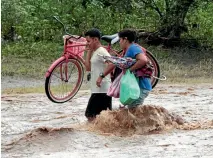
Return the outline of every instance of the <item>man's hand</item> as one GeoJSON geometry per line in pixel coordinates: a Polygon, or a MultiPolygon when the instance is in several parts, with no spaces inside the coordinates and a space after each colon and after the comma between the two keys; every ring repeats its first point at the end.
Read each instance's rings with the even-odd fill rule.
{"type": "Polygon", "coordinates": [[[97,82],[96,80],[96,85],[99,87],[101,87],[101,83],[103,78],[102,77],[98,77],[97,82]]]}

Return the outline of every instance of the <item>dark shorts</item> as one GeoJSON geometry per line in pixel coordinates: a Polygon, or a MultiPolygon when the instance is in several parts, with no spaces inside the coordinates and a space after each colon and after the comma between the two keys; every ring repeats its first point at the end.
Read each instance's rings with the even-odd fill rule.
{"type": "Polygon", "coordinates": [[[103,110],[108,110],[106,109],[112,110],[112,97],[106,95],[108,94],[105,93],[93,93],[90,98],[86,109],[85,116],[88,117],[94,117],[99,114],[103,110]]]}

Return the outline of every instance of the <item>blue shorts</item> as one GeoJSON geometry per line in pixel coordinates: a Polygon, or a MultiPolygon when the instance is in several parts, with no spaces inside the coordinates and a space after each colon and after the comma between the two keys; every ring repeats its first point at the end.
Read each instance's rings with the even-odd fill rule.
{"type": "Polygon", "coordinates": [[[145,99],[149,94],[150,90],[144,89],[140,89],[140,95],[138,99],[134,101],[129,105],[128,104],[128,108],[133,108],[143,104],[145,99]]]}

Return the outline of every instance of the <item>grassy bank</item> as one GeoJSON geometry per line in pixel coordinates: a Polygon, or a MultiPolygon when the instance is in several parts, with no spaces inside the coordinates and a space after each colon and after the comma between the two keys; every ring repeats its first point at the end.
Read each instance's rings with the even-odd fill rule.
{"type": "Polygon", "coordinates": [[[161,73],[167,76],[167,83],[199,83],[213,83],[213,70],[212,72],[213,64],[213,54],[212,50],[203,49],[199,49],[179,48],[180,47],[169,49],[164,49],[160,47],[149,47],[148,49],[154,54],[160,65],[161,73]]]}
{"type": "MultiPolygon", "coordinates": [[[[158,61],[161,69],[161,73],[167,77],[167,81],[160,82],[162,83],[173,83],[180,84],[185,83],[189,84],[204,83],[213,83],[213,70],[212,72],[213,64],[213,52],[209,50],[199,49],[178,48],[166,49],[160,47],[156,47],[152,46],[146,48],[154,54],[154,55],[158,61]]],[[[3,45],[2,50],[1,73],[2,77],[6,76],[17,77],[29,78],[44,79],[44,75],[51,63],[55,60],[60,57],[63,47],[61,44],[55,43],[44,43],[41,42],[37,43],[30,43],[32,44],[20,43],[3,45]]],[[[43,92],[43,87],[37,87],[33,88],[27,89],[20,88],[16,90],[10,90],[4,91],[7,93],[13,92],[16,93],[25,91],[29,93],[34,92],[43,92]]]]}
{"type": "Polygon", "coordinates": [[[39,79],[43,78],[46,71],[51,63],[60,56],[63,49],[64,48],[57,43],[44,43],[38,42],[40,43],[25,44],[27,43],[18,43],[14,44],[12,43],[5,45],[2,46],[2,58],[1,65],[2,63],[1,75],[4,76],[10,76],[19,77],[21,76],[31,78],[35,78],[39,79]]]}

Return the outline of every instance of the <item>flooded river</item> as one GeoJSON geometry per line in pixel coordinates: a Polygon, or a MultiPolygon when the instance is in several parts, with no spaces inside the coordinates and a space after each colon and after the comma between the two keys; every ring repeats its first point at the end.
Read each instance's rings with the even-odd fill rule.
{"type": "Polygon", "coordinates": [[[92,123],[87,123],[84,114],[90,92],[86,90],[82,90],[69,102],[62,104],[56,104],[49,101],[45,94],[2,94],[1,103],[1,153],[3,158],[84,158],[142,158],[161,157],[166,158],[177,157],[198,158],[203,157],[208,158],[213,158],[213,85],[193,85],[189,86],[177,85],[163,85],[159,84],[151,93],[145,101],[144,106],[135,111],[119,110],[119,101],[113,98],[113,111],[105,111],[92,123]]]}

